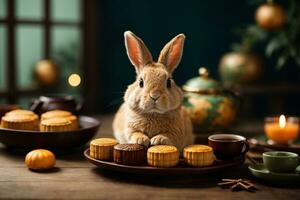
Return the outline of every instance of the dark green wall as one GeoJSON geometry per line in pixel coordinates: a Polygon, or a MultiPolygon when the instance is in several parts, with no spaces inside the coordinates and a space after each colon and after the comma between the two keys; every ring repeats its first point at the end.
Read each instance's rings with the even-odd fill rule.
{"type": "Polygon", "coordinates": [[[187,0],[183,1],[175,0],[153,0],[149,1],[127,0],[101,0],[98,5],[99,19],[99,62],[101,82],[98,86],[100,95],[98,100],[99,104],[99,110],[105,111],[114,109],[120,102],[127,85],[133,81],[135,77],[135,72],[128,59],[124,47],[123,34],[125,30],[130,30],[142,38],[156,59],[162,47],[173,37],[180,32],[186,34],[186,43],[182,60],[174,75],[179,85],[181,85],[188,79],[197,75],[197,70],[199,66],[208,66],[211,71],[213,76],[217,77],[217,67],[220,56],[229,49],[231,43],[237,40],[232,33],[232,28],[253,21],[253,9],[244,1],[239,0],[223,1],[195,0],[187,0]]]}

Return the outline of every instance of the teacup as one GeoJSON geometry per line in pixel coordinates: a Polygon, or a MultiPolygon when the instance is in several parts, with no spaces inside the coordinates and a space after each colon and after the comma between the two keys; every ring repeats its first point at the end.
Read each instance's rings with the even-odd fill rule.
{"type": "Polygon", "coordinates": [[[233,159],[237,157],[242,156],[249,150],[249,145],[245,137],[239,135],[231,134],[215,134],[208,137],[208,145],[212,147],[217,158],[223,160],[233,159]]]}
{"type": "Polygon", "coordinates": [[[267,169],[272,172],[294,172],[298,165],[299,158],[298,154],[290,152],[280,151],[271,151],[269,152],[264,152],[263,155],[263,162],[267,169]]]}

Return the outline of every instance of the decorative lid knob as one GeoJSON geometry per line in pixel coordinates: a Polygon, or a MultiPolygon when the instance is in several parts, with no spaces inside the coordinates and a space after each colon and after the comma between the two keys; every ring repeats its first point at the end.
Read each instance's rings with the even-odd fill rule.
{"type": "Polygon", "coordinates": [[[207,68],[203,67],[200,67],[198,70],[198,72],[201,78],[202,77],[207,78],[209,75],[209,70],[208,72],[207,68]]]}

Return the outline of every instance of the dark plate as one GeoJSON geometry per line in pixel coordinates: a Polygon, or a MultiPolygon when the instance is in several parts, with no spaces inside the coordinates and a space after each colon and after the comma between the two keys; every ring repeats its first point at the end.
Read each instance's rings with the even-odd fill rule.
{"type": "Polygon", "coordinates": [[[119,164],[112,162],[98,160],[91,157],[90,156],[89,148],[84,151],[84,154],[87,160],[97,166],[101,168],[120,172],[136,174],[145,174],[168,175],[182,175],[201,174],[205,174],[219,171],[228,169],[232,169],[232,168],[243,164],[245,159],[244,157],[240,157],[235,160],[231,161],[215,161],[215,162],[212,166],[197,168],[190,167],[184,164],[183,160],[181,160],[179,164],[177,166],[170,168],[160,168],[148,166],[131,166],[119,164]]]}
{"type": "Polygon", "coordinates": [[[296,153],[300,154],[300,138],[297,139],[293,144],[287,145],[270,144],[269,145],[268,140],[265,135],[258,135],[248,140],[249,143],[251,148],[263,151],[277,150],[282,151],[287,151],[296,153]]]}
{"type": "Polygon", "coordinates": [[[72,148],[79,147],[83,145],[89,141],[97,132],[97,131],[100,126],[100,122],[94,118],[86,116],[79,116],[78,119],[80,128],[74,131],[58,132],[49,132],[29,131],[9,129],[0,128],[0,142],[7,146],[7,147],[11,147],[19,149],[32,149],[37,148],[58,149],[60,150],[72,148]]]}

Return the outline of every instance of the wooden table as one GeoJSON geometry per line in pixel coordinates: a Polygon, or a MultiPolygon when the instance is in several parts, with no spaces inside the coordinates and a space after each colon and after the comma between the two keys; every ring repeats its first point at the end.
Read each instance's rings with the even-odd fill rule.
{"type": "MultiPolygon", "coordinates": [[[[253,179],[248,172],[246,164],[239,168],[231,171],[201,176],[147,176],[123,174],[101,170],[86,161],[82,154],[83,149],[78,150],[66,155],[57,155],[57,168],[47,173],[38,173],[28,170],[24,165],[24,155],[15,152],[11,152],[2,146],[0,146],[0,199],[131,199],[136,199],[140,200],[147,199],[219,199],[229,199],[284,199],[295,200],[300,199],[300,186],[288,187],[278,187],[263,185],[256,182],[259,189],[257,192],[253,193],[245,191],[235,192],[217,187],[216,184],[223,178],[246,178],[253,179]]],[[[103,121],[103,125],[99,131],[98,136],[111,136],[111,125],[112,115],[99,117],[103,121]]]]}

